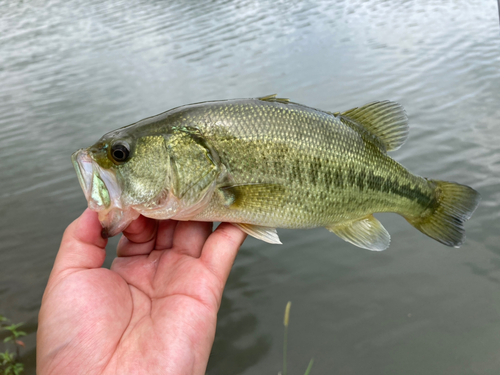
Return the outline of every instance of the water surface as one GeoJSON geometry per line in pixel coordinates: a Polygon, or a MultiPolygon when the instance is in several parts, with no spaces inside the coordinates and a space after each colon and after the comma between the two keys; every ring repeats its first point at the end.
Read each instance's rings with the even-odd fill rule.
{"type": "MultiPolygon", "coordinates": [[[[274,92],[300,103],[330,111],[344,110],[375,100],[392,99],[404,105],[409,115],[411,132],[408,142],[392,156],[418,175],[470,184],[482,194],[482,203],[467,227],[467,241],[461,249],[447,248],[421,234],[398,215],[378,215],[392,236],[391,248],[379,254],[352,247],[324,229],[304,231],[280,230],[283,246],[272,246],[249,238],[243,245],[229,280],[219,316],[218,331],[208,369],[209,374],[276,374],[281,368],[283,310],[288,300],[293,301],[289,337],[289,374],[303,374],[310,358],[316,358],[312,374],[497,374],[500,370],[500,129],[500,61],[498,11],[495,2],[426,0],[420,1],[194,1],[185,2],[52,0],[0,2],[0,314],[26,323],[27,338],[23,358],[29,374],[34,374],[36,322],[40,301],[64,228],[87,206],[70,161],[71,152],[91,144],[108,131],[183,104],[207,100],[263,96],[274,92]]],[[[114,239],[108,248],[108,266],[113,258],[114,239]]]]}

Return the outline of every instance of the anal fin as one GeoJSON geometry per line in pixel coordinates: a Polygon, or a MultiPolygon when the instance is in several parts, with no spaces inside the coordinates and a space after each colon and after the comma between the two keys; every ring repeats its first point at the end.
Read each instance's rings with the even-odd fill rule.
{"type": "Polygon", "coordinates": [[[346,223],[333,225],[326,228],[341,238],[359,247],[374,251],[381,251],[386,249],[390,243],[390,236],[386,229],[382,225],[372,214],[368,216],[358,220],[346,223]]]}
{"type": "Polygon", "coordinates": [[[240,228],[244,232],[251,236],[268,243],[275,244],[282,244],[278,236],[277,232],[275,228],[268,227],[255,225],[240,223],[231,223],[240,228]]]}

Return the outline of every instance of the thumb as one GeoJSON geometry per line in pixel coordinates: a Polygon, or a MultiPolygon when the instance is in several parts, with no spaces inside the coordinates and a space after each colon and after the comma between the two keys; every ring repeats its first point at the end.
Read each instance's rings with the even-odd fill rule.
{"type": "Polygon", "coordinates": [[[65,231],[62,240],[49,281],[67,271],[96,268],[101,267],[105,259],[105,247],[107,243],[107,239],[103,239],[101,235],[102,228],[96,212],[86,209],[81,216],[71,223],[65,231]]]}

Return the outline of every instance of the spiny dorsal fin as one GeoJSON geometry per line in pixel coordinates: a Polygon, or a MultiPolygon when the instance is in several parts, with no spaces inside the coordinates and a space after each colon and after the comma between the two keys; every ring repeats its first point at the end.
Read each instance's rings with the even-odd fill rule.
{"type": "Polygon", "coordinates": [[[365,128],[369,132],[377,137],[385,147],[386,151],[393,151],[399,149],[407,139],[409,131],[408,122],[408,118],[402,106],[395,102],[385,101],[370,103],[358,108],[354,108],[340,114],[341,118],[354,121],[365,128]]]}
{"type": "Polygon", "coordinates": [[[277,98],[277,94],[271,94],[273,95],[269,95],[262,97],[256,98],[259,100],[270,102],[275,102],[286,103],[284,104],[289,103],[290,100],[287,98],[277,98]]]}

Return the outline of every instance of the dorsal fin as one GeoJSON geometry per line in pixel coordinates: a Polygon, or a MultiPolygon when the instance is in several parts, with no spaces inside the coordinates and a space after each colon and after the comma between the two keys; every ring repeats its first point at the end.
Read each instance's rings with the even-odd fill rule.
{"type": "Polygon", "coordinates": [[[386,151],[393,151],[399,149],[407,139],[409,131],[408,124],[408,118],[402,106],[395,102],[385,101],[370,103],[358,108],[358,107],[351,109],[340,114],[341,118],[348,120],[354,121],[360,125],[380,140],[385,147],[386,151]]]}
{"type": "Polygon", "coordinates": [[[273,95],[269,95],[262,97],[256,98],[259,100],[263,101],[272,102],[289,103],[290,100],[287,98],[277,98],[277,94],[271,94],[273,95]]]}

